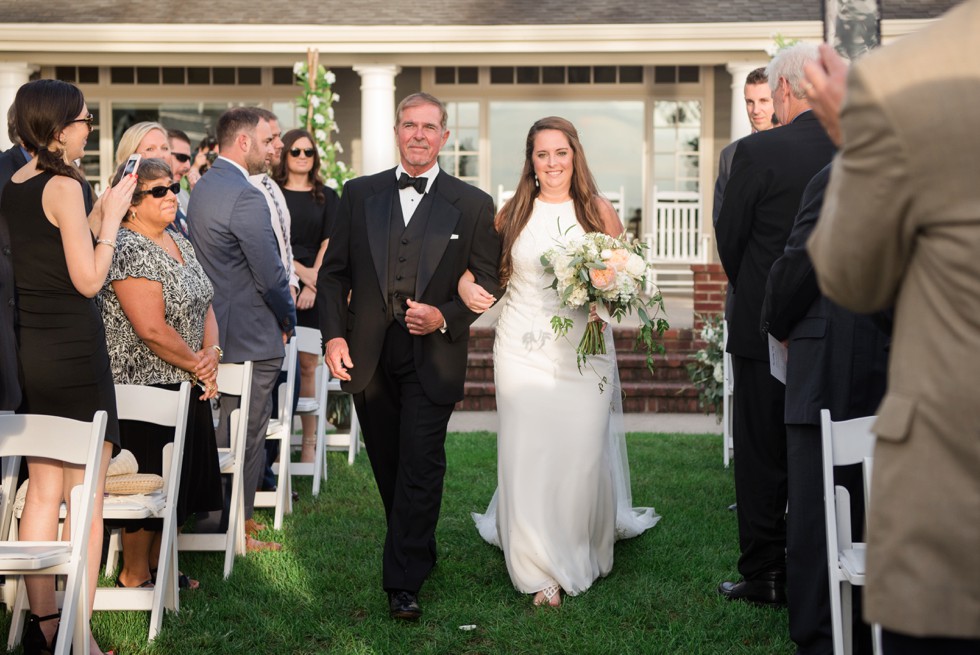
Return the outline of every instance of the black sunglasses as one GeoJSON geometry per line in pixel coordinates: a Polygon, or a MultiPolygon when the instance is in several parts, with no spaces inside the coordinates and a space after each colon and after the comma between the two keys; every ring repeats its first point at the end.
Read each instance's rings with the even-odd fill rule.
{"type": "Polygon", "coordinates": [[[308,157],[312,157],[315,152],[314,148],[308,148],[304,149],[296,148],[292,148],[289,152],[292,157],[298,157],[301,153],[308,157]]]}
{"type": "Polygon", "coordinates": [[[81,122],[86,123],[88,127],[90,132],[95,128],[93,124],[94,118],[93,114],[89,113],[85,117],[72,120],[67,123],[70,124],[81,122]]]}
{"type": "Polygon", "coordinates": [[[158,186],[133,193],[133,197],[141,197],[145,195],[150,195],[155,198],[159,199],[165,197],[168,191],[169,191],[177,195],[181,188],[179,181],[167,186],[158,186]]]}
{"type": "Polygon", "coordinates": [[[170,152],[172,156],[182,163],[186,163],[190,162],[191,158],[192,157],[188,154],[174,152],[170,152]]]}

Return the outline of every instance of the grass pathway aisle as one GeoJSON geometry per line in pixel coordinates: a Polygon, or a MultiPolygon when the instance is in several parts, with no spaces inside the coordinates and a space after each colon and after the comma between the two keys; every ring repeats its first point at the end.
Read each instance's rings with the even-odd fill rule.
{"type": "Polygon", "coordinates": [[[714,591],[719,581],[736,576],[737,536],[735,514],[726,509],[734,497],[731,471],[722,468],[718,435],[631,435],[628,440],[635,505],[654,505],[664,519],[644,536],[617,543],[613,573],[556,611],[532,608],[529,596],[519,594],[510,585],[501,552],[480,540],[468,513],[483,510],[496,485],[495,438],[491,433],[451,434],[447,443],[448,471],[438,537],[440,562],[419,596],[425,613],[419,624],[390,621],[379,578],[384,516],[365,454],[350,468],[340,454],[330,453],[330,476],[318,500],[311,500],[308,477],[297,485],[302,498],[281,533],[267,532],[284,543],[284,551],[238,559],[231,579],[222,581],[218,554],[188,554],[181,557],[181,569],[202,581],[201,590],[181,593],[181,613],[166,616],[162,632],[151,646],[145,645],[146,613],[98,613],[94,623],[99,642],[123,655],[137,653],[226,654],[399,654],[406,653],[457,654],[526,653],[641,654],[792,653],[784,611],[727,603],[714,591]],[[478,626],[463,632],[461,625],[478,626]]]}

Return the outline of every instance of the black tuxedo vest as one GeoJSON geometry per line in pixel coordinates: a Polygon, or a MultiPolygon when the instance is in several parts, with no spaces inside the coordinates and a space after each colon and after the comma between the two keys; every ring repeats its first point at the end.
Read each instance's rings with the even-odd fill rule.
{"type": "Polygon", "coordinates": [[[415,299],[417,278],[423,243],[432,203],[431,189],[421,200],[407,226],[405,225],[400,200],[397,193],[393,200],[389,228],[388,242],[387,291],[387,321],[395,320],[405,327],[406,298],[415,299]]]}

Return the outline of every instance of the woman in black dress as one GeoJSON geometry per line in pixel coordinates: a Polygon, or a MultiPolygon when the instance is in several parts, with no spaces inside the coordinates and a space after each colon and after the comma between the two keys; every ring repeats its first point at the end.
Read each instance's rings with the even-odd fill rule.
{"type": "MultiPolygon", "coordinates": [[[[316,293],[316,279],[328,243],[330,231],[339,202],[337,193],[321,181],[319,153],[310,134],[305,130],[295,129],[288,132],[282,137],[286,156],[282,158],[273,175],[283,192],[291,216],[290,238],[296,272],[300,280],[300,290],[296,302],[298,325],[318,329],[317,311],[314,306],[316,293]]],[[[319,358],[307,353],[300,353],[300,397],[315,397],[315,372],[319,358]]],[[[315,416],[304,414],[301,418],[303,429],[303,443],[300,462],[313,462],[315,450],[315,416]]]]}
{"type": "MultiPolygon", "coordinates": [[[[128,176],[98,199],[91,214],[86,218],[82,189],[87,182],[72,162],[82,157],[92,121],[81,92],[71,84],[53,80],[36,80],[19,88],[15,101],[16,129],[33,158],[12,176],[0,199],[0,211],[9,228],[18,304],[18,334],[23,398],[19,413],[48,414],[89,421],[98,409],[109,413],[88,557],[89,608],[93,599],[99,568],[103,535],[101,490],[112,449],[118,446],[119,433],[114,390],[101,315],[94,299],[105,281],[115,247],[116,234],[136,184],[135,176],[128,176]]],[[[57,540],[59,506],[71,488],[82,482],[84,471],[78,466],[65,466],[52,460],[28,458],[30,483],[20,527],[22,540],[57,540]]],[[[24,653],[47,652],[58,625],[53,576],[28,576],[25,581],[32,614],[24,640],[24,653]]],[[[92,638],[92,653],[102,652],[92,638]]]]}
{"type": "MultiPolygon", "coordinates": [[[[177,524],[181,525],[191,513],[219,510],[223,507],[218,455],[209,400],[217,394],[216,373],[221,353],[216,319],[211,304],[213,289],[188,240],[176,232],[167,229],[176,216],[178,184],[173,182],[169,165],[160,158],[143,159],[138,171],[138,189],[133,195],[130,211],[119,231],[114,259],[101,297],[102,315],[107,329],[109,353],[114,381],[118,384],[150,385],[176,390],[185,379],[199,383],[192,388],[176,512],[177,524]]],[[[146,587],[155,583],[155,565],[159,558],[162,521],[158,519],[125,522],[122,544],[124,565],[115,582],[118,587],[146,587]]],[[[136,421],[121,421],[121,446],[134,454],[141,472],[163,474],[162,448],[173,439],[173,429],[136,421]]],[[[197,588],[198,582],[181,574],[179,578],[182,587],[197,588]]],[[[123,177],[121,165],[115,179],[123,177]]]]}

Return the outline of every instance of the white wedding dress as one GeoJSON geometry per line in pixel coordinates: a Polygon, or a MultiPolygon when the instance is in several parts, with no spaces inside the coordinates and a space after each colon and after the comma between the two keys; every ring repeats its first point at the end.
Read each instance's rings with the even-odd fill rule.
{"type": "Polygon", "coordinates": [[[502,549],[510,576],[517,590],[530,594],[557,584],[570,596],[585,592],[598,577],[607,575],[612,569],[614,540],[638,535],[660,520],[652,508],[632,508],[622,414],[621,391],[610,325],[604,330],[608,355],[588,357],[588,366],[578,371],[575,351],[588,318],[587,310],[559,310],[557,295],[540,260],[542,253],[556,245],[563,235],[582,235],[572,202],[553,204],[536,200],[531,218],[512,248],[513,269],[497,325],[494,349],[495,382],[498,419],[498,487],[484,515],[472,514],[482,538],[502,549]],[[556,313],[575,319],[567,338],[556,338],[549,322],[556,313]]]}

